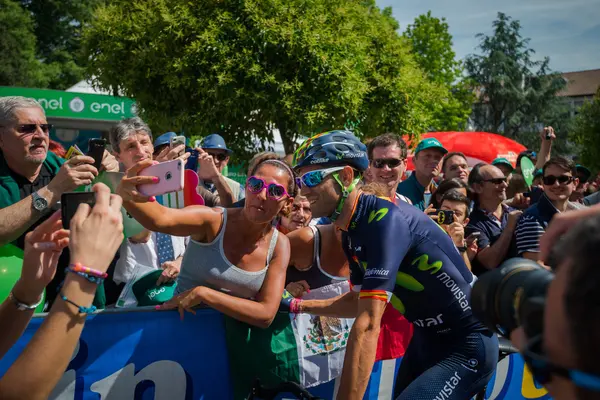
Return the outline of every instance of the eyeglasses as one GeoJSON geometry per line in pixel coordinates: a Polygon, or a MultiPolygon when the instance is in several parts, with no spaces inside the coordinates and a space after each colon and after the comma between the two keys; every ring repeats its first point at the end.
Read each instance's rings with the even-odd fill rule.
{"type": "Polygon", "coordinates": [[[403,159],[376,159],[372,161],[373,168],[382,169],[383,167],[387,165],[390,169],[392,169],[398,166],[402,163],[403,159]]]}
{"type": "Polygon", "coordinates": [[[492,183],[496,185],[499,185],[507,182],[507,178],[505,177],[501,177],[503,178],[495,178],[487,179],[483,179],[482,182],[488,182],[492,183]]]}
{"type": "Polygon", "coordinates": [[[51,128],[52,130],[53,126],[52,124],[19,124],[21,125],[17,125],[16,129],[18,133],[23,134],[32,134],[36,132],[38,127],[41,129],[44,134],[48,135],[51,128]]]}
{"type": "Polygon", "coordinates": [[[275,200],[279,200],[285,196],[289,196],[285,187],[281,185],[276,183],[272,183],[268,184],[262,179],[255,176],[252,176],[247,179],[246,184],[251,193],[256,194],[261,193],[263,189],[267,188],[267,196],[271,199],[275,200]]]}
{"type": "Polygon", "coordinates": [[[322,183],[325,178],[329,175],[335,172],[343,169],[345,167],[334,167],[330,168],[311,171],[306,173],[300,177],[296,178],[297,187],[301,189],[304,186],[311,188],[315,187],[322,183]]]}
{"type": "Polygon", "coordinates": [[[563,185],[568,184],[572,182],[574,178],[571,176],[565,175],[557,176],[550,175],[542,177],[542,180],[544,184],[549,186],[554,185],[557,180],[561,185],[563,185]]]}
{"type": "Polygon", "coordinates": [[[219,161],[224,161],[228,156],[227,154],[223,153],[208,153],[211,157],[215,158],[219,161]]]}
{"type": "Polygon", "coordinates": [[[594,391],[600,391],[600,376],[596,376],[579,370],[562,367],[552,363],[543,353],[542,346],[543,336],[539,335],[530,339],[522,353],[523,358],[527,364],[535,380],[541,385],[548,383],[552,379],[552,375],[559,375],[568,379],[577,386],[594,391]]]}

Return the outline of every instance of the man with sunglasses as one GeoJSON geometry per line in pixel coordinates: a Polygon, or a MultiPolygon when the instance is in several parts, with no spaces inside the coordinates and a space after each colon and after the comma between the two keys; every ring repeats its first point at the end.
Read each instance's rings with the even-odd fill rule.
{"type": "MultiPolygon", "coordinates": [[[[99,172],[94,166],[94,158],[87,156],[75,156],[66,162],[48,150],[51,126],[47,122],[44,111],[39,103],[32,99],[18,96],[0,97],[0,246],[11,242],[19,248],[24,248],[25,235],[46,220],[58,206],[62,194],[90,184],[99,172]]],[[[47,298],[51,302],[56,295],[56,287],[64,275],[63,271],[69,262],[69,255],[66,250],[60,258],[57,275],[47,289],[47,298]]],[[[102,162],[102,168],[108,171],[118,171],[118,163],[106,150],[102,162]]]]}
{"type": "MultiPolygon", "coordinates": [[[[220,174],[222,174],[225,167],[227,166],[232,150],[228,149],[222,136],[215,134],[211,134],[204,138],[202,142],[201,147],[212,159],[220,174]]],[[[238,201],[244,198],[244,191],[239,183],[225,176],[223,176],[228,185],[229,186],[234,197],[234,201],[238,201]]],[[[212,181],[208,180],[203,180],[201,183],[204,187],[214,193],[216,189],[212,181]]]]}
{"type": "Polygon", "coordinates": [[[388,192],[388,197],[396,204],[400,200],[411,203],[407,197],[397,193],[398,186],[401,181],[407,166],[406,160],[407,154],[407,149],[406,144],[400,136],[392,133],[387,133],[376,137],[369,142],[367,149],[370,162],[370,181],[381,184],[387,188],[388,192]]]}
{"type": "Polygon", "coordinates": [[[483,163],[479,163],[473,167],[469,175],[468,183],[474,198],[474,206],[468,227],[471,232],[479,232],[480,235],[478,239],[479,250],[472,264],[474,274],[478,275],[501,264],[505,259],[516,256],[513,238],[517,223],[522,212],[514,209],[503,203],[507,200],[506,191],[508,186],[507,179],[503,172],[495,166],[483,163]]]}
{"type": "Polygon", "coordinates": [[[575,164],[572,160],[559,156],[551,158],[544,166],[542,182],[544,192],[538,202],[526,210],[518,223],[516,230],[516,243],[518,255],[538,262],[540,239],[554,215],[576,208],[569,200],[572,193],[576,190],[578,183],[575,164]]]}
{"type": "Polygon", "coordinates": [[[314,216],[330,216],[335,227],[342,230],[342,245],[350,266],[352,291],[332,299],[322,300],[291,299],[290,312],[303,312],[324,316],[356,318],[348,341],[338,398],[348,400],[363,398],[375,358],[382,317],[387,306],[404,315],[415,327],[413,336],[402,362],[396,383],[396,398],[401,400],[419,398],[467,399],[483,389],[495,369],[498,356],[498,339],[472,315],[470,303],[470,284],[473,278],[449,236],[423,212],[403,201],[395,205],[382,198],[362,193],[356,186],[368,164],[364,145],[349,131],[332,131],[311,137],[300,146],[295,155],[295,163],[302,192],[310,201],[314,216]]]}

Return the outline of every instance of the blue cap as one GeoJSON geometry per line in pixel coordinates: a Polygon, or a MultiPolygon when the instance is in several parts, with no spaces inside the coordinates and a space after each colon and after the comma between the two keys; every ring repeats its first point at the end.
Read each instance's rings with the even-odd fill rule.
{"type": "Polygon", "coordinates": [[[418,153],[423,150],[432,148],[440,151],[444,154],[445,154],[449,151],[448,150],[444,148],[442,144],[435,138],[426,138],[421,141],[417,146],[414,154],[416,155],[418,153]]]}
{"type": "Polygon", "coordinates": [[[156,138],[154,142],[154,147],[158,147],[166,144],[170,144],[171,139],[176,136],[177,136],[175,132],[168,132],[163,134],[156,138]]]}
{"type": "Polygon", "coordinates": [[[203,139],[201,146],[201,148],[206,149],[219,149],[224,150],[230,153],[233,151],[228,149],[222,136],[215,134],[211,134],[203,139]]]}

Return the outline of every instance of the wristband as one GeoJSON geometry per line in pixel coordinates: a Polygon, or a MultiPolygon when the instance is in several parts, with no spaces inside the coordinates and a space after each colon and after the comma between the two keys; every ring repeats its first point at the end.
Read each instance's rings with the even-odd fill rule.
{"type": "Polygon", "coordinates": [[[105,278],[103,278],[83,272],[77,271],[70,267],[65,268],[65,275],[68,271],[69,272],[76,274],[83,277],[89,281],[90,282],[95,284],[99,284],[103,282],[105,278]]]}
{"type": "Polygon", "coordinates": [[[36,309],[42,302],[44,298],[44,296],[40,296],[40,300],[35,304],[32,305],[26,304],[18,300],[14,295],[12,291],[11,291],[9,295],[9,299],[14,303],[19,311],[28,311],[36,309]]]}
{"type": "Polygon", "coordinates": [[[295,298],[291,301],[290,306],[290,313],[298,314],[302,313],[301,309],[301,305],[302,301],[303,300],[295,298]]]}
{"type": "Polygon", "coordinates": [[[78,308],[79,313],[82,314],[86,314],[95,312],[98,309],[93,305],[90,306],[92,307],[87,308],[79,305],[70,300],[62,293],[60,293],[60,298],[61,296],[62,300],[73,305],[78,308]]]}
{"type": "Polygon", "coordinates": [[[102,272],[82,265],[83,264],[77,263],[71,263],[68,268],[73,272],[80,272],[93,276],[104,279],[108,277],[108,275],[106,272],[102,272]]]}

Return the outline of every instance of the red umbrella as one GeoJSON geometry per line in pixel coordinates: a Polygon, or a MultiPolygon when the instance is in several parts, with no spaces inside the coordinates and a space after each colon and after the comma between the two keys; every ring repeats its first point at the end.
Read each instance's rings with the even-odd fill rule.
{"type": "MultiPolygon", "coordinates": [[[[437,138],[449,152],[463,152],[467,158],[470,167],[480,162],[491,163],[495,158],[502,157],[507,159],[515,166],[518,154],[526,149],[526,147],[513,140],[503,136],[496,134],[484,132],[432,132],[421,135],[421,139],[432,137],[437,138]]],[[[414,165],[412,162],[412,152],[410,152],[408,158],[408,170],[414,170],[414,165]]],[[[411,145],[407,137],[403,137],[411,149],[417,146],[411,145]]]]}

